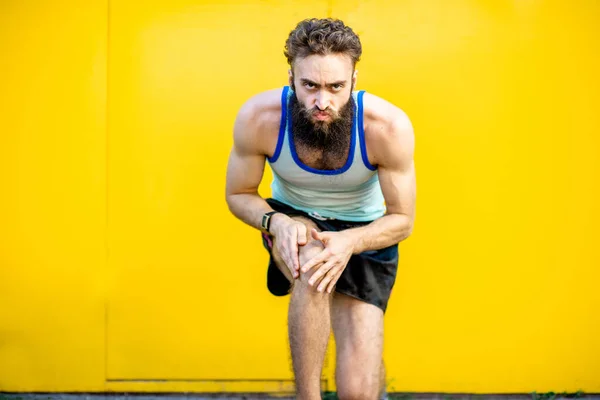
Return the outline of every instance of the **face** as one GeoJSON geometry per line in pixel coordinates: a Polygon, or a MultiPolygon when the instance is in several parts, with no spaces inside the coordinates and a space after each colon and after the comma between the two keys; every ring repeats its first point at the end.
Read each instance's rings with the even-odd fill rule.
{"type": "Polygon", "coordinates": [[[313,55],[303,58],[294,60],[293,68],[290,72],[290,85],[294,91],[301,106],[305,109],[305,113],[312,123],[318,126],[327,125],[340,118],[340,110],[347,104],[356,81],[356,71],[354,71],[351,58],[342,54],[332,54],[328,55],[313,55]]]}

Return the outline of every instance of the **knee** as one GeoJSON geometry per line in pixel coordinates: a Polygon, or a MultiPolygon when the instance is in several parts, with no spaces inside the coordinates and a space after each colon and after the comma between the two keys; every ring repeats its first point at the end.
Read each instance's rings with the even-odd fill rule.
{"type": "Polygon", "coordinates": [[[294,282],[293,287],[293,291],[299,294],[313,298],[314,300],[321,299],[326,299],[333,295],[326,291],[320,292],[318,290],[318,281],[317,284],[310,285],[309,281],[313,274],[318,270],[318,266],[305,273],[301,272],[298,278],[294,282]]]}
{"type": "Polygon", "coordinates": [[[356,375],[358,376],[347,377],[349,378],[337,383],[337,392],[339,400],[378,400],[380,395],[381,388],[380,387],[380,383],[376,376],[368,377],[370,376],[364,376],[356,375]]]}
{"type": "Polygon", "coordinates": [[[324,299],[330,298],[332,294],[326,292],[328,291],[320,292],[317,290],[318,286],[309,284],[309,281],[311,274],[310,270],[308,273],[300,273],[300,277],[295,280],[293,286],[293,292],[300,294],[304,296],[308,296],[316,300],[319,298],[324,299]]]}
{"type": "MultiPolygon", "coordinates": [[[[309,293],[315,296],[320,296],[325,297],[329,295],[325,292],[321,293],[317,291],[317,285],[312,286],[308,283],[311,277],[319,268],[319,266],[315,266],[309,271],[305,273],[301,272],[298,278],[294,282],[293,291],[303,293],[309,293]]],[[[299,259],[298,259],[300,267],[301,267],[324,250],[324,245],[320,240],[315,240],[309,237],[307,244],[299,248],[299,259]]]]}
{"type": "Polygon", "coordinates": [[[310,239],[307,244],[299,248],[299,262],[300,266],[304,265],[307,262],[314,257],[321,253],[324,248],[323,244],[319,241],[310,239]]]}
{"type": "MultiPolygon", "coordinates": [[[[317,241],[311,241],[306,245],[301,248],[299,254],[299,263],[301,267],[313,258],[319,254],[323,251],[324,247],[321,242],[317,241]]],[[[310,278],[319,268],[318,264],[310,270],[305,273],[301,272],[298,280],[301,286],[309,286],[308,282],[310,278]]],[[[316,287],[312,288],[316,290],[316,287]]]]}

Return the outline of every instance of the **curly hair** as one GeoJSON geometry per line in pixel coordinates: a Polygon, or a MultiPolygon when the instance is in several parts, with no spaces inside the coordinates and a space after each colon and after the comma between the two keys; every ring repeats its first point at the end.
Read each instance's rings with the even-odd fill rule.
{"type": "Polygon", "coordinates": [[[340,20],[328,18],[322,19],[311,18],[313,19],[306,19],[298,23],[294,30],[291,31],[286,41],[284,53],[290,66],[293,66],[294,59],[301,58],[316,54],[319,55],[324,55],[340,53],[348,55],[351,59],[354,67],[359,60],[362,54],[362,46],[359,37],[351,28],[347,26],[340,20]]]}

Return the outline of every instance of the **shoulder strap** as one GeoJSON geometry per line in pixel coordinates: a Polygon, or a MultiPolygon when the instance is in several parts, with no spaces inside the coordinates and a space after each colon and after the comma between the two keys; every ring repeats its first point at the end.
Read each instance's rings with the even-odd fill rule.
{"type": "Polygon", "coordinates": [[[288,94],[289,90],[290,90],[289,86],[284,86],[282,91],[281,98],[281,117],[278,138],[275,152],[272,157],[267,158],[270,163],[276,162],[281,152],[281,150],[285,137],[285,133],[287,125],[288,94]]]}
{"type": "Polygon", "coordinates": [[[357,100],[358,106],[358,132],[360,144],[362,159],[365,166],[370,170],[375,171],[377,168],[371,164],[368,159],[366,145],[364,127],[364,119],[363,96],[366,91],[362,90],[358,92],[357,100]]]}

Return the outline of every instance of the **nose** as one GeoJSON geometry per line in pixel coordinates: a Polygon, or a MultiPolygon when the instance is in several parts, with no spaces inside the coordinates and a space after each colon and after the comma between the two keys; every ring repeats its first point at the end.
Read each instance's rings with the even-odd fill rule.
{"type": "Polygon", "coordinates": [[[330,103],[330,99],[326,91],[320,90],[317,94],[315,100],[315,104],[317,108],[321,111],[325,110],[329,107],[330,103]]]}

